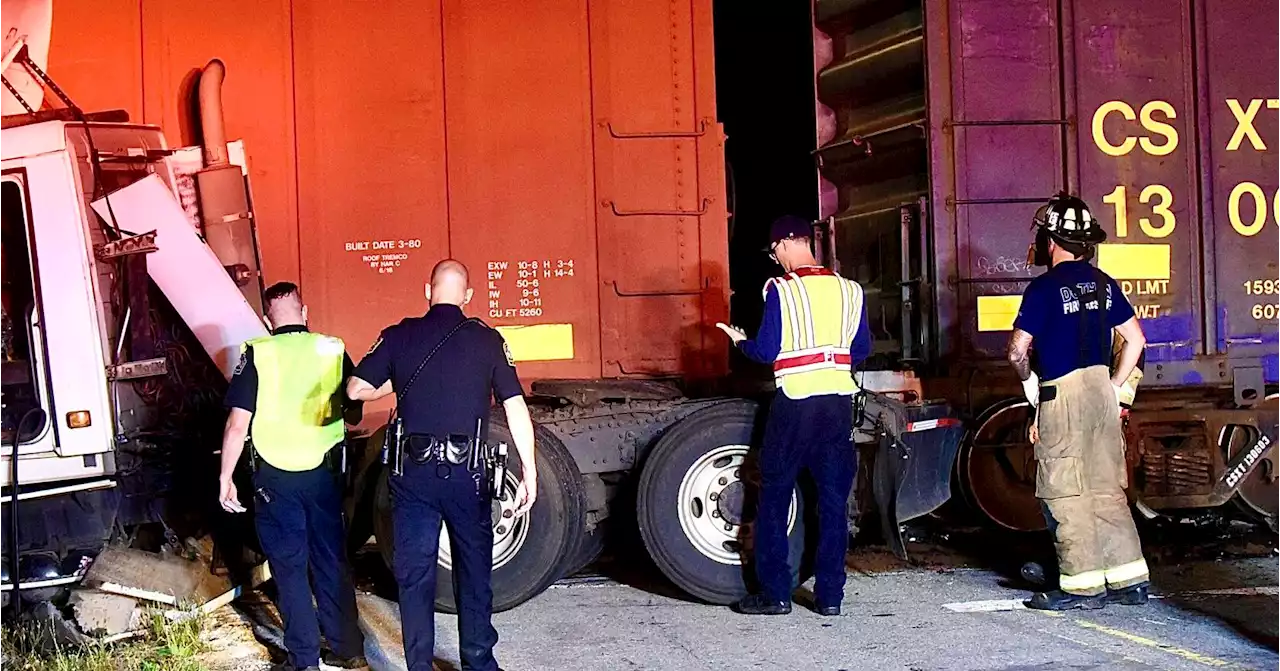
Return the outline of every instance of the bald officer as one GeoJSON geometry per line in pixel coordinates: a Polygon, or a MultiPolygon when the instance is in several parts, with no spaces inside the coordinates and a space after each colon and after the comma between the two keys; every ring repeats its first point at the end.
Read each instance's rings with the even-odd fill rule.
{"type": "Polygon", "coordinates": [[[448,525],[459,614],[460,657],[463,671],[495,671],[498,667],[492,651],[498,637],[491,622],[492,600],[491,578],[493,535],[490,488],[482,473],[470,472],[467,458],[456,464],[443,455],[445,444],[464,451],[481,423],[481,443],[487,433],[491,398],[501,403],[524,470],[515,494],[517,519],[532,507],[537,493],[533,426],[513,362],[502,336],[478,319],[468,319],[461,308],[472,298],[466,267],[448,259],[436,265],[425,293],[431,306],[424,316],[409,318],[385,330],[348,382],[350,397],[368,402],[394,392],[405,432],[403,471],[390,477],[394,536],[393,571],[398,582],[406,658],[410,671],[430,671],[434,649],[434,604],[439,536],[442,523],[448,525]]]}

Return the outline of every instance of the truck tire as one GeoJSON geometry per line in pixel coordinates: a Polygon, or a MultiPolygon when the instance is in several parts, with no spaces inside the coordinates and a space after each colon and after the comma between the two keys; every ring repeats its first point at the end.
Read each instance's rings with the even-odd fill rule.
{"type": "Polygon", "coordinates": [[[608,520],[599,521],[596,527],[589,531],[584,530],[579,534],[580,540],[576,550],[564,567],[563,576],[570,576],[579,572],[597,560],[602,554],[605,547],[605,541],[608,531],[608,520]]]}
{"type": "MultiPolygon", "coordinates": [[[[752,566],[752,533],[754,512],[744,503],[755,500],[756,487],[741,476],[744,465],[750,474],[755,456],[748,451],[758,433],[759,405],[748,401],[730,401],[693,413],[670,427],[648,454],[638,483],[637,516],[641,537],[654,563],[674,584],[691,595],[712,604],[728,605],[758,587],[752,566]]],[[[805,511],[801,489],[797,486],[788,520],[789,556],[794,588],[808,572],[805,549],[805,511]]]]}
{"type": "Polygon", "coordinates": [[[352,458],[354,462],[353,470],[355,474],[344,494],[344,511],[348,526],[347,547],[348,556],[353,558],[374,534],[375,506],[380,473],[383,469],[380,459],[382,445],[386,429],[384,425],[373,433],[362,445],[360,450],[353,450],[352,458]]]}
{"type": "MultiPolygon", "coordinates": [[[[500,415],[491,416],[489,435],[490,442],[506,442],[510,447],[506,500],[493,503],[494,539],[492,586],[494,612],[508,610],[538,595],[562,575],[566,565],[578,549],[584,526],[584,493],[581,478],[574,461],[560,441],[540,427],[535,427],[535,447],[538,463],[538,495],[532,510],[525,516],[515,520],[502,516],[514,506],[514,492],[522,473],[523,466],[504,418],[500,415]]],[[[380,477],[375,518],[375,531],[380,552],[389,569],[394,565],[394,535],[387,477],[385,473],[380,477]]],[[[438,562],[435,607],[438,612],[457,613],[453,584],[447,528],[442,524],[438,562]]]]}

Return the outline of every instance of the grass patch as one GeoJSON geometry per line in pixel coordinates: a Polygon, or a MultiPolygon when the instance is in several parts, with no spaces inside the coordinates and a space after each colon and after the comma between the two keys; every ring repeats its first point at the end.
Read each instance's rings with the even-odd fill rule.
{"type": "Polygon", "coordinates": [[[203,621],[199,616],[175,622],[166,618],[161,610],[146,612],[144,633],[135,638],[108,644],[96,642],[84,647],[59,644],[51,634],[47,623],[24,622],[14,626],[4,626],[2,633],[5,670],[22,671],[202,671],[205,667],[196,659],[207,647],[201,636],[203,621]]]}

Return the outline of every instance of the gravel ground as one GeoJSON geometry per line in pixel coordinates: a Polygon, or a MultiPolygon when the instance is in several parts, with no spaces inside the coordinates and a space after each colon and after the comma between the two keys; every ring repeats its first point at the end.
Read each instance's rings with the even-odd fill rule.
{"type": "MultiPolygon", "coordinates": [[[[909,670],[1186,669],[1277,669],[1277,560],[1272,558],[1196,562],[1159,568],[1154,582],[1160,597],[1145,607],[1112,606],[1100,611],[1047,614],[1018,607],[1026,592],[1002,586],[1001,576],[982,569],[915,569],[873,574],[850,572],[843,616],[823,619],[798,606],[788,617],[749,617],[609,580],[557,585],[523,606],[494,617],[501,639],[496,653],[506,669],[739,669],[748,668],[909,670]]],[[[373,594],[361,594],[360,603],[371,665],[376,670],[404,669],[396,604],[373,594]]],[[[437,656],[440,669],[458,669],[455,617],[437,616],[437,656]]]]}

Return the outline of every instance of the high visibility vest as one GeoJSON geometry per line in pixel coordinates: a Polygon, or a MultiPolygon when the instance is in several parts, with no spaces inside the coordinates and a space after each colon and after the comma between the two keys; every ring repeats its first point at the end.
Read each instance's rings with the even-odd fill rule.
{"type": "Polygon", "coordinates": [[[773,364],[777,387],[789,398],[798,399],[821,395],[853,395],[859,390],[852,376],[852,363],[849,346],[860,325],[864,295],[861,286],[825,268],[805,267],[768,282],[765,288],[766,296],[770,285],[776,289],[780,299],[782,332],[780,353],[773,364]]]}
{"type": "Polygon", "coordinates": [[[251,424],[251,436],[258,455],[273,467],[288,471],[304,471],[319,467],[328,451],[344,439],[345,432],[342,415],[340,387],[343,381],[344,343],[339,338],[299,331],[251,340],[245,345],[253,347],[254,365],[258,376],[256,407],[251,424]]]}

